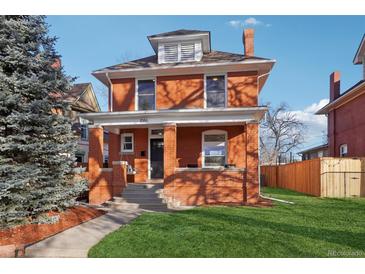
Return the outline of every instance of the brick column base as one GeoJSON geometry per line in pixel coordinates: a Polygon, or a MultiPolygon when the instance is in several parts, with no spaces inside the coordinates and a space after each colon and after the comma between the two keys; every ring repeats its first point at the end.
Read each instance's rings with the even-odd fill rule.
{"type": "Polygon", "coordinates": [[[112,176],[112,192],[113,196],[117,196],[121,194],[123,189],[127,186],[127,162],[125,161],[113,161],[112,163],[113,167],[112,176]]]}
{"type": "Polygon", "coordinates": [[[164,183],[165,185],[169,183],[169,182],[173,180],[173,176],[175,172],[176,164],[176,124],[168,124],[164,126],[164,183]]]}
{"type": "Polygon", "coordinates": [[[247,169],[246,176],[246,191],[245,196],[246,203],[250,204],[254,204],[258,202],[259,196],[259,189],[258,170],[259,166],[258,147],[258,124],[251,123],[246,125],[246,156],[247,154],[246,161],[247,161],[246,165],[247,169]]]}

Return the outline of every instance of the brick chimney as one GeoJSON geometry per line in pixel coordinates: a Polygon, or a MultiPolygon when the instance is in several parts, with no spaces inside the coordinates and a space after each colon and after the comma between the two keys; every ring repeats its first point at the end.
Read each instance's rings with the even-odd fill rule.
{"type": "Polygon", "coordinates": [[[337,99],[340,95],[340,72],[338,71],[334,71],[330,76],[330,102],[331,102],[337,99]]]}
{"type": "Polygon", "coordinates": [[[245,55],[248,56],[254,56],[254,29],[244,29],[243,34],[243,40],[245,55]]]}

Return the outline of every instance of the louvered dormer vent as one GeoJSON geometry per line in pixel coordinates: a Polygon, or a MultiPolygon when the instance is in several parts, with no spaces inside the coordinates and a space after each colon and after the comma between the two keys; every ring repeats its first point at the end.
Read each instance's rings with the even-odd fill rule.
{"type": "Polygon", "coordinates": [[[184,62],[201,61],[202,55],[201,42],[177,42],[175,43],[165,43],[159,45],[159,55],[158,57],[159,63],[173,63],[184,62]]]}

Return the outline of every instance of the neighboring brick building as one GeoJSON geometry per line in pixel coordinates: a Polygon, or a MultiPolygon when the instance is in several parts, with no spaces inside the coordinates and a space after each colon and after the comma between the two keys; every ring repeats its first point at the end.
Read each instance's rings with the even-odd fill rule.
{"type": "Polygon", "coordinates": [[[365,157],[365,117],[364,113],[365,105],[365,34],[362,39],[353,61],[355,65],[359,64],[363,66],[363,79],[341,94],[340,85],[340,72],[333,72],[330,77],[330,102],[315,114],[326,114],[328,118],[328,130],[329,152],[329,156],[336,157],[365,157]]]}
{"type": "Polygon", "coordinates": [[[129,182],[144,183],[149,182],[164,183],[164,194],[186,205],[218,203],[256,203],[259,197],[258,174],[258,123],[268,108],[258,105],[258,96],[267,79],[275,61],[254,56],[254,30],[246,29],[243,36],[245,51],[239,54],[211,50],[210,31],[182,30],[148,36],[155,55],[94,71],[93,75],[109,88],[109,112],[83,114],[81,117],[90,121],[90,137],[94,146],[90,146],[89,163],[89,171],[94,179],[91,183],[93,189],[97,189],[98,198],[92,197],[90,203],[99,203],[117,193],[113,192],[114,171],[119,169],[114,166],[127,162],[133,170],[128,177],[129,182]],[[109,130],[109,169],[101,169],[103,155],[101,133],[103,129],[109,130]]]}

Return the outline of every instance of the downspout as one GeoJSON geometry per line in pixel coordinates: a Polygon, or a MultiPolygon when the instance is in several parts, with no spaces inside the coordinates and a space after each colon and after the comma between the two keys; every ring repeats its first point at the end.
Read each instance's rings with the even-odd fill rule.
{"type": "Polygon", "coordinates": [[[106,73],[106,77],[109,84],[109,102],[107,103],[111,104],[109,106],[109,111],[112,112],[113,112],[113,105],[112,101],[113,97],[112,91],[113,93],[113,88],[112,83],[109,76],[109,73],[106,73]]]}
{"type": "MultiPolygon", "coordinates": [[[[289,204],[295,204],[292,202],[288,201],[265,196],[262,194],[261,193],[261,174],[260,161],[261,163],[260,154],[260,123],[258,123],[258,174],[259,192],[259,197],[270,200],[284,203],[289,204]]],[[[271,70],[270,68],[270,71],[257,77],[257,85],[259,85],[259,78],[270,74],[271,70]]],[[[266,118],[266,112],[265,114],[265,120],[266,118]]],[[[258,122],[260,122],[259,120],[258,122]]]]}

